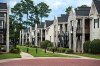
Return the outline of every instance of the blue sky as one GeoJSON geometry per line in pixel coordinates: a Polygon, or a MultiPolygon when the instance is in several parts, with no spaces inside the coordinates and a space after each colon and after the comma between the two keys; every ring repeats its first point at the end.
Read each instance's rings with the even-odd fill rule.
{"type": "MultiPolygon", "coordinates": [[[[37,4],[41,2],[44,2],[49,5],[52,10],[52,11],[49,15],[49,17],[43,19],[43,21],[48,20],[53,20],[54,18],[54,16],[60,16],[60,14],[65,14],[65,11],[66,7],[71,6],[73,6],[75,8],[82,5],[86,5],[91,6],[92,0],[34,0],[34,3],[37,4]]],[[[0,1],[7,2],[10,8],[11,8],[18,2],[20,2],[20,0],[0,0],[0,1]]]]}

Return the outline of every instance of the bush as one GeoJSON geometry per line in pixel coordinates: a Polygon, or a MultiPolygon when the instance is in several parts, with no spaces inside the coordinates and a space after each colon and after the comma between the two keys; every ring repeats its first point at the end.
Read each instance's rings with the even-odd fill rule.
{"type": "Polygon", "coordinates": [[[84,52],[88,53],[89,51],[90,53],[90,45],[91,41],[86,41],[83,45],[84,52]]]}
{"type": "Polygon", "coordinates": [[[10,53],[17,53],[15,54],[20,53],[20,49],[18,48],[12,48],[10,51],[10,53]]]}
{"type": "Polygon", "coordinates": [[[54,49],[54,52],[58,50],[57,49],[56,47],[48,47],[47,50],[49,51],[53,51],[54,49]]]}
{"type": "Polygon", "coordinates": [[[26,41],[25,46],[30,47],[32,47],[32,43],[28,42],[27,43],[26,41]]]}
{"type": "Polygon", "coordinates": [[[41,48],[46,49],[48,47],[53,47],[53,43],[49,42],[51,41],[46,40],[42,42],[41,41],[40,46],[41,48]]]}
{"type": "Polygon", "coordinates": [[[65,53],[66,49],[67,48],[65,48],[59,47],[61,48],[57,48],[57,52],[64,53],[65,53]]]}
{"type": "Polygon", "coordinates": [[[69,49],[66,49],[65,53],[68,54],[69,54],[73,53],[73,50],[68,48],[69,49]]]}
{"type": "Polygon", "coordinates": [[[100,40],[98,39],[96,39],[92,41],[90,45],[90,53],[96,54],[100,54],[100,40]]]}

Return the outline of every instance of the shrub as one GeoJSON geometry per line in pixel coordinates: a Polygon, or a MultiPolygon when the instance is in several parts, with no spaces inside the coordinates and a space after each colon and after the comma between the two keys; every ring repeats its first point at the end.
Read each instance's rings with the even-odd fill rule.
{"type": "Polygon", "coordinates": [[[66,49],[67,48],[65,48],[59,47],[61,48],[57,48],[57,52],[64,53],[65,53],[66,49]]]}
{"type": "Polygon", "coordinates": [[[18,48],[12,48],[10,51],[10,53],[20,53],[20,49],[18,48]]]}
{"type": "Polygon", "coordinates": [[[42,42],[41,41],[40,46],[41,48],[46,49],[48,47],[53,47],[53,43],[49,42],[51,41],[46,40],[42,42]]]}
{"type": "Polygon", "coordinates": [[[28,42],[27,43],[26,41],[25,46],[30,47],[32,47],[32,43],[28,42]]]}
{"type": "Polygon", "coordinates": [[[68,48],[69,49],[66,49],[65,53],[68,54],[69,54],[73,53],[73,50],[68,48]]]}
{"type": "Polygon", "coordinates": [[[47,50],[49,51],[53,51],[54,49],[54,52],[58,50],[57,49],[56,47],[48,47],[47,50]]]}
{"type": "Polygon", "coordinates": [[[90,45],[90,52],[94,54],[100,54],[100,40],[98,39],[96,39],[92,41],[90,45]]]}
{"type": "Polygon", "coordinates": [[[90,53],[90,45],[91,41],[86,41],[83,45],[84,52],[88,53],[89,51],[90,53]]]}

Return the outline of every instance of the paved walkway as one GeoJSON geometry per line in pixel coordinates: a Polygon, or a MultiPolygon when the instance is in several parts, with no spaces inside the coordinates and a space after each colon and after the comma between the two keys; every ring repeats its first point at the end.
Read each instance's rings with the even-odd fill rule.
{"type": "Polygon", "coordinates": [[[35,58],[31,55],[27,53],[23,52],[20,53],[20,54],[23,60],[24,59],[32,59],[35,58]]]}
{"type": "MultiPolygon", "coordinates": [[[[94,58],[86,57],[77,55],[71,54],[59,53],[55,52],[55,53],[65,55],[74,57],[78,57],[80,59],[96,59],[94,58]]],[[[46,51],[51,53],[53,52],[50,51],[46,51]]],[[[44,50],[43,49],[43,51],[44,51],[44,50]]]]}

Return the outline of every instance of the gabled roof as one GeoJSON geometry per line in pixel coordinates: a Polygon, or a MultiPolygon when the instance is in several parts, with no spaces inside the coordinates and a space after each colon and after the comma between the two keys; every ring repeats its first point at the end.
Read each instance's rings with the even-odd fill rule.
{"type": "Polygon", "coordinates": [[[54,21],[52,20],[45,20],[46,26],[47,27],[48,27],[53,24],[54,21]]]}
{"type": "Polygon", "coordinates": [[[41,24],[39,24],[38,23],[37,28],[44,28],[44,22],[41,22],[41,24]]]}
{"type": "Polygon", "coordinates": [[[100,14],[100,0],[93,0],[94,3],[98,13],[100,14]]]}
{"type": "Polygon", "coordinates": [[[90,11],[90,7],[77,7],[79,8],[75,9],[76,15],[77,16],[89,16],[90,11]]]}
{"type": "Polygon", "coordinates": [[[61,14],[61,17],[58,17],[58,22],[67,22],[68,20],[68,15],[66,14],[61,14]]]}
{"type": "Polygon", "coordinates": [[[7,3],[0,3],[0,9],[7,9],[7,3]]]}

